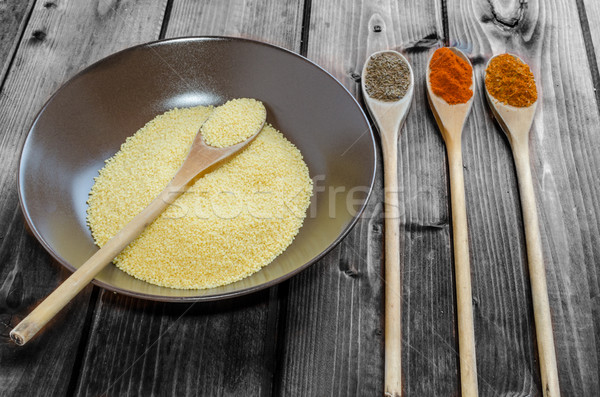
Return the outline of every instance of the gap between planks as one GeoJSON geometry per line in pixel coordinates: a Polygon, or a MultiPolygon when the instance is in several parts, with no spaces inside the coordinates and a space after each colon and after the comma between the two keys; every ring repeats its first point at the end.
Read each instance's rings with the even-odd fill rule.
{"type": "Polygon", "coordinates": [[[589,22],[585,5],[582,0],[576,0],[577,9],[582,32],[585,49],[593,83],[597,107],[600,115],[600,74],[596,58],[596,51],[592,40],[589,22]]]}
{"type": "Polygon", "coordinates": [[[35,0],[32,0],[29,5],[29,7],[24,16],[17,30],[17,33],[14,38],[14,43],[11,49],[7,54],[9,59],[4,68],[0,72],[0,94],[2,93],[4,86],[14,62],[18,50],[23,38],[24,33],[32,15],[35,4],[35,0]]]}

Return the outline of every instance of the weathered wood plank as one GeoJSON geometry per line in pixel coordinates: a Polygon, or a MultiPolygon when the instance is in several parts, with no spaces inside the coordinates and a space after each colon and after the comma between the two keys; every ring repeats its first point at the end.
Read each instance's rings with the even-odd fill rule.
{"type": "MultiPolygon", "coordinates": [[[[98,303],[76,393],[80,395],[96,395],[104,393],[110,395],[136,394],[161,395],[271,395],[274,369],[277,316],[279,308],[275,289],[233,300],[216,303],[189,305],[144,302],[103,292],[98,303]]],[[[198,2],[175,0],[165,32],[165,37],[196,35],[229,35],[260,39],[294,50],[300,49],[302,1],[292,1],[285,4],[274,0],[268,2],[239,0],[198,2]]]]}
{"type": "MultiPolygon", "coordinates": [[[[476,75],[481,78],[485,61],[490,55],[506,51],[518,53],[531,64],[541,92],[541,101],[534,124],[531,142],[532,161],[555,336],[562,395],[597,395],[600,391],[598,380],[598,265],[600,258],[600,192],[597,171],[600,167],[600,137],[597,133],[599,117],[576,4],[568,1],[489,1],[474,5],[471,1],[447,0],[451,41],[468,49],[476,66],[476,75]]],[[[467,208],[469,214],[478,363],[480,391],[484,394],[541,395],[526,259],[516,177],[508,143],[498,126],[493,122],[481,91],[483,87],[479,79],[473,110],[463,138],[467,208]]]]}
{"type": "Polygon", "coordinates": [[[272,342],[268,334],[268,290],[249,296],[221,302],[199,304],[165,304],[129,298],[104,292],[99,302],[77,392],[77,395],[95,396],[100,395],[233,395],[269,395],[271,388],[270,377],[269,358],[264,355],[269,352],[267,344],[272,342]]]}
{"type": "Polygon", "coordinates": [[[34,4],[34,0],[24,1],[14,0],[0,2],[0,88],[1,86],[13,55],[17,48],[20,36],[27,23],[28,12],[34,4]]]}
{"type": "Polygon", "coordinates": [[[242,37],[266,42],[284,47],[299,52],[302,27],[302,16],[304,1],[295,0],[282,4],[274,0],[265,1],[247,0],[229,0],[225,1],[213,0],[201,2],[175,0],[165,37],[173,37],[195,35],[213,35],[242,37]]]}
{"type": "Polygon", "coordinates": [[[133,1],[117,5],[117,13],[112,2],[73,2],[53,1],[54,6],[48,7],[45,2],[39,2],[33,10],[0,97],[0,151],[2,160],[0,164],[0,222],[3,226],[0,236],[0,316],[1,320],[0,355],[0,382],[2,393],[28,395],[62,395],[67,390],[80,340],[92,287],[88,288],[65,309],[38,338],[22,349],[9,340],[8,331],[41,299],[50,293],[68,273],[57,266],[51,266],[49,257],[35,239],[26,233],[18,203],[15,178],[17,170],[20,148],[35,114],[54,90],[75,72],[101,57],[130,45],[155,37],[160,27],[164,5],[158,7],[155,2],[133,1]]]}
{"type": "MultiPolygon", "coordinates": [[[[600,24],[597,23],[600,21],[600,3],[596,1],[583,0],[583,5],[578,2],[582,32],[584,37],[586,48],[588,52],[588,59],[596,96],[596,105],[600,111],[600,24]]],[[[590,282],[590,293],[593,315],[596,350],[596,356],[600,361],[600,287],[598,287],[599,267],[598,261],[590,262],[590,266],[595,269],[595,273],[590,272],[595,275],[596,280],[590,282]]],[[[596,377],[600,379],[600,366],[599,368],[596,377]]]]}
{"type": "MultiPolygon", "coordinates": [[[[399,173],[403,260],[403,381],[406,395],[452,395],[458,390],[456,348],[454,333],[454,293],[448,220],[447,184],[444,148],[433,118],[427,110],[423,82],[428,48],[437,43],[443,34],[440,3],[435,1],[409,3],[352,1],[341,4],[313,0],[307,55],[337,77],[354,95],[358,95],[360,73],[366,57],[374,51],[389,48],[405,50],[416,72],[415,100],[401,136],[399,173]]],[[[283,395],[335,395],[344,396],[381,395],[383,391],[383,335],[382,222],[382,174],[379,170],[377,186],[364,217],[345,240],[322,261],[292,280],[289,293],[279,393],[283,395]]]]}

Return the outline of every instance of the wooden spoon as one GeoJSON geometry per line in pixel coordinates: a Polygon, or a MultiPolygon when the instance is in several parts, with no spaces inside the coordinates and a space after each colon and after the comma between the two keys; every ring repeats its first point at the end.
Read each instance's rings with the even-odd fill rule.
{"type": "Polygon", "coordinates": [[[168,185],[149,205],[136,216],[41,303],[9,333],[11,338],[17,345],[24,345],[51,319],[69,302],[109,263],[138,236],[171,204],[189,187],[189,183],[197,176],[243,149],[255,138],[262,129],[265,122],[264,117],[261,123],[257,123],[256,130],[248,139],[240,143],[224,148],[218,148],[207,145],[202,138],[202,133],[197,133],[187,156],[182,165],[168,185]]]}
{"type": "Polygon", "coordinates": [[[512,150],[517,173],[524,224],[532,295],[537,340],[541,373],[543,395],[547,397],[554,397],[560,395],[556,357],[545,270],[543,260],[535,197],[532,179],[529,152],[529,135],[537,105],[537,101],[527,107],[515,107],[502,103],[489,94],[486,86],[486,97],[496,119],[509,140],[512,150]]]}
{"type": "MultiPolygon", "coordinates": [[[[432,92],[429,79],[431,58],[430,58],[427,71],[427,93],[429,103],[446,145],[450,175],[451,204],[452,216],[457,307],[461,388],[462,396],[477,396],[478,392],[473,317],[470,264],[469,257],[468,236],[461,142],[462,132],[465,121],[470,111],[474,95],[464,104],[450,105],[432,92]]],[[[469,60],[458,48],[449,48],[457,55],[470,64],[469,60]]],[[[470,89],[475,89],[473,83],[470,89]]]]}
{"type": "Polygon", "coordinates": [[[398,181],[398,142],[399,132],[404,122],[412,101],[413,96],[414,76],[409,62],[399,53],[395,51],[381,51],[370,55],[372,56],[385,52],[394,54],[405,61],[410,72],[410,85],[403,98],[394,102],[386,102],[375,99],[369,96],[365,87],[365,81],[366,71],[370,58],[364,64],[362,75],[362,93],[369,112],[376,124],[380,133],[382,144],[384,171],[385,248],[385,390],[386,396],[400,397],[401,393],[401,302],[402,295],[400,267],[399,240],[399,226],[398,181]]]}

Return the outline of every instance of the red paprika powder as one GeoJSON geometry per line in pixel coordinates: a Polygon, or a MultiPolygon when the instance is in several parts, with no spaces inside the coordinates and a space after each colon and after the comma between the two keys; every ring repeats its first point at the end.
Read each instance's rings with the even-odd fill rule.
{"type": "Polygon", "coordinates": [[[440,97],[450,105],[466,103],[473,96],[472,85],[472,68],[470,64],[461,58],[448,48],[444,47],[436,50],[431,59],[429,67],[430,71],[429,80],[431,88],[434,94],[440,97]]]}

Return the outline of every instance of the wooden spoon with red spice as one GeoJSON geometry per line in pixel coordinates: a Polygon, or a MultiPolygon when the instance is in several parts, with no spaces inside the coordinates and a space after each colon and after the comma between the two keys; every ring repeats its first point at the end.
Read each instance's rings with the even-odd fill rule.
{"type": "MultiPolygon", "coordinates": [[[[503,84],[510,92],[510,99],[506,102],[513,102],[515,106],[500,101],[491,94],[487,75],[488,67],[493,60],[502,55],[491,58],[486,66],[486,97],[494,115],[509,141],[512,149],[518,180],[525,232],[531,287],[539,357],[543,395],[547,397],[560,396],[557,365],[545,271],[542,253],[540,233],[531,170],[529,154],[529,136],[537,105],[537,96],[523,99],[525,92],[515,92],[515,81],[503,84]]],[[[528,68],[524,87],[530,94],[531,88],[536,95],[535,82],[528,68]]],[[[519,68],[525,65],[517,56],[515,58],[519,63],[509,62],[519,68]]]]}
{"type": "Polygon", "coordinates": [[[462,131],[473,101],[474,77],[471,63],[461,51],[455,48],[440,48],[433,53],[428,63],[427,77],[427,93],[430,106],[446,145],[450,175],[451,206],[453,233],[455,274],[456,284],[461,390],[463,396],[477,396],[478,392],[473,317],[470,264],[469,257],[468,236],[461,143],[462,131]]]}

